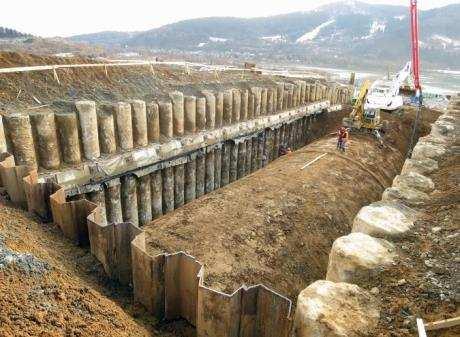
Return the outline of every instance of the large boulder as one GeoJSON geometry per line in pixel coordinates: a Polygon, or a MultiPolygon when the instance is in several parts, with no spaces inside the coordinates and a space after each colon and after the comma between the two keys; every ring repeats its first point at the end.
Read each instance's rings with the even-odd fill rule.
{"type": "Polygon", "coordinates": [[[406,160],[402,169],[401,174],[406,174],[410,172],[413,172],[418,173],[423,175],[432,173],[433,172],[437,170],[438,170],[438,162],[435,160],[429,158],[417,159],[412,158],[410,159],[406,159],[406,160]]]}
{"type": "Polygon", "coordinates": [[[455,125],[456,121],[455,117],[449,114],[449,112],[446,112],[446,113],[440,116],[436,122],[450,123],[454,125],[455,125]]]}
{"type": "Polygon", "coordinates": [[[446,153],[446,149],[443,145],[435,144],[427,142],[419,141],[412,151],[412,158],[417,159],[429,158],[433,159],[437,159],[441,157],[446,153]]]}
{"type": "Polygon", "coordinates": [[[433,181],[429,178],[418,173],[412,172],[407,173],[396,176],[393,182],[393,186],[395,187],[410,188],[418,190],[427,193],[429,193],[433,191],[435,187],[433,181]]]}
{"type": "Polygon", "coordinates": [[[415,213],[403,205],[398,205],[390,203],[375,203],[368,206],[363,207],[358,213],[355,218],[353,224],[352,232],[357,232],[366,234],[374,237],[381,238],[395,239],[405,236],[414,225],[415,213]]]}
{"type": "Polygon", "coordinates": [[[452,117],[445,116],[441,116],[434,124],[432,127],[432,129],[431,133],[435,135],[436,136],[440,136],[449,137],[454,135],[455,129],[455,121],[450,120],[452,117]]]}
{"type": "Polygon", "coordinates": [[[452,142],[452,138],[439,134],[438,130],[435,126],[435,124],[433,124],[431,132],[429,135],[419,138],[419,142],[443,146],[447,146],[452,142]]]}
{"type": "Polygon", "coordinates": [[[363,233],[352,233],[346,236],[340,237],[334,241],[329,257],[329,262],[327,271],[326,280],[334,282],[345,282],[357,284],[370,280],[387,266],[392,264],[395,258],[394,247],[391,243],[385,240],[372,237],[363,233]]]}
{"type": "Polygon", "coordinates": [[[294,324],[294,337],[354,337],[373,336],[373,332],[379,320],[379,312],[377,300],[368,292],[358,286],[346,283],[337,283],[321,280],[315,282],[301,292],[298,297],[297,306],[294,324]]]}
{"type": "Polygon", "coordinates": [[[429,198],[428,194],[418,190],[401,186],[387,188],[384,192],[382,196],[382,200],[387,201],[398,201],[408,206],[420,206],[427,202],[429,198]]]}

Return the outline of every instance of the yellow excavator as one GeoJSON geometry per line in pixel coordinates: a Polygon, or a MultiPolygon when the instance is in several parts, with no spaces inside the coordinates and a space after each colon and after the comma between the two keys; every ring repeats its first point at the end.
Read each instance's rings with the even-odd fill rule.
{"type": "Polygon", "coordinates": [[[343,125],[348,128],[352,130],[376,132],[380,131],[382,129],[382,125],[380,117],[380,109],[365,109],[365,103],[368,92],[371,86],[371,82],[369,80],[365,80],[360,89],[359,94],[356,100],[351,114],[343,119],[343,125]]]}

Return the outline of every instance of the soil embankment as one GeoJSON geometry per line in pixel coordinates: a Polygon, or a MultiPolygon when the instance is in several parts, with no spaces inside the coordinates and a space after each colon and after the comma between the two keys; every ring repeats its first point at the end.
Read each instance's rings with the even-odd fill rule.
{"type": "MultiPolygon", "coordinates": [[[[78,247],[64,237],[58,228],[51,224],[44,224],[29,216],[23,211],[10,206],[3,199],[0,203],[0,336],[10,337],[27,336],[134,336],[139,337],[158,336],[148,321],[135,320],[138,308],[133,306],[131,292],[126,289],[121,289],[107,279],[98,261],[92,256],[87,248],[78,247]]],[[[165,333],[162,337],[171,336],[165,333]]]]}
{"type": "MultiPolygon", "coordinates": [[[[42,111],[59,109],[66,102],[72,102],[76,100],[93,100],[99,102],[110,102],[125,101],[131,99],[139,99],[149,101],[166,97],[174,90],[178,90],[187,95],[199,95],[201,90],[223,90],[233,88],[246,89],[253,86],[275,85],[276,81],[289,81],[289,79],[272,76],[262,76],[255,73],[230,70],[216,72],[212,71],[201,71],[196,68],[191,68],[187,71],[181,66],[155,64],[152,69],[149,65],[141,66],[105,67],[89,68],[75,68],[57,69],[58,83],[52,70],[2,74],[0,78],[0,113],[4,114],[12,112],[31,111],[42,111]]],[[[85,58],[70,58],[66,59],[51,57],[44,57],[28,54],[0,52],[0,68],[43,65],[99,63],[99,61],[85,58]]]]}
{"type": "MultiPolygon", "coordinates": [[[[148,234],[148,245],[151,253],[184,251],[194,256],[204,264],[207,285],[230,293],[242,284],[253,284],[262,283],[294,299],[303,288],[313,281],[324,277],[330,248],[335,238],[350,233],[352,220],[361,207],[380,198],[384,188],[390,185],[394,176],[400,172],[411,134],[410,127],[414,116],[411,111],[400,117],[385,115],[390,124],[385,146],[381,149],[375,139],[367,135],[353,135],[346,155],[335,151],[335,136],[329,135],[287,156],[281,158],[264,169],[254,173],[224,188],[209,194],[144,227],[148,234]],[[328,155],[303,170],[304,165],[324,153],[328,155]]],[[[437,116],[426,110],[421,121],[432,122],[437,116]]]]}

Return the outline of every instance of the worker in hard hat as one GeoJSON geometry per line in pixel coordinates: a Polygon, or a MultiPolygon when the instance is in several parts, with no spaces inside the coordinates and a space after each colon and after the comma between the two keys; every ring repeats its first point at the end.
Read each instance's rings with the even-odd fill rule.
{"type": "Polygon", "coordinates": [[[342,151],[345,152],[347,143],[349,137],[349,133],[347,129],[347,128],[343,127],[340,127],[337,133],[338,134],[337,141],[337,149],[342,151]]]}
{"type": "Polygon", "coordinates": [[[282,144],[280,147],[279,152],[279,156],[287,155],[288,154],[292,153],[291,148],[286,145],[282,144]]]}

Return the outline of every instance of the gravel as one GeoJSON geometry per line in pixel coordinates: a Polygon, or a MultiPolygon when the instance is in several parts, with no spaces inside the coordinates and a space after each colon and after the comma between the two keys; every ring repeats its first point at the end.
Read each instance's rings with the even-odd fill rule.
{"type": "Polygon", "coordinates": [[[50,266],[46,263],[36,258],[33,254],[15,252],[8,248],[5,243],[4,237],[0,234],[0,270],[3,270],[11,266],[15,267],[22,272],[29,275],[40,275],[45,273],[50,270],[50,266]]]}

